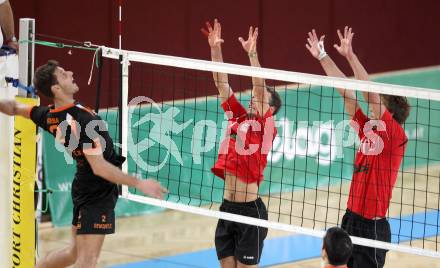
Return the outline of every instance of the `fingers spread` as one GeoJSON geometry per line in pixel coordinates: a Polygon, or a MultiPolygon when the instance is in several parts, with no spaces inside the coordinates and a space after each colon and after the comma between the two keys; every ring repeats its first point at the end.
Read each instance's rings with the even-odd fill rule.
{"type": "Polygon", "coordinates": [[[341,42],[343,38],[343,37],[340,30],[338,28],[337,33],[340,40],[341,42]]]}
{"type": "Polygon", "coordinates": [[[310,39],[312,42],[314,39],[314,38],[311,32],[308,32],[308,34],[309,38],[307,39],[310,39]]]}
{"type": "Polygon", "coordinates": [[[253,35],[253,39],[256,40],[258,36],[258,27],[256,27],[254,32],[253,35]]]}
{"type": "Polygon", "coordinates": [[[209,32],[212,32],[213,30],[213,29],[209,21],[205,22],[205,24],[209,32]]]}
{"type": "Polygon", "coordinates": [[[206,37],[210,37],[209,36],[208,30],[207,32],[205,28],[202,28],[200,29],[202,34],[206,37]]]}
{"type": "Polygon", "coordinates": [[[218,25],[217,28],[218,31],[217,31],[220,38],[221,34],[221,25],[218,21],[217,24],[218,25]]]}
{"type": "Polygon", "coordinates": [[[314,39],[312,40],[318,40],[318,39],[315,29],[312,30],[313,36],[314,39]]]}

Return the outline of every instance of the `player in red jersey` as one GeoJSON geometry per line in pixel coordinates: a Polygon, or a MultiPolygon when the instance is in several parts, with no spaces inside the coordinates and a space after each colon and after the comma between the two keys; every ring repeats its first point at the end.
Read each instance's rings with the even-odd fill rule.
{"type": "MultiPolygon", "coordinates": [[[[267,163],[267,155],[272,146],[273,140],[277,133],[273,117],[279,109],[282,103],[276,90],[266,87],[264,79],[252,77],[253,86],[252,95],[248,111],[244,108],[236,98],[228,83],[228,75],[224,73],[213,73],[214,81],[219,92],[222,103],[222,107],[226,113],[229,121],[226,135],[220,146],[218,159],[212,169],[213,173],[225,181],[224,198],[220,211],[238,214],[267,220],[268,214],[264,203],[258,195],[259,186],[263,178],[263,173],[267,163]]],[[[268,229],[219,219],[215,236],[216,251],[222,268],[245,267],[256,267],[260,260],[264,240],[268,229]]],[[[212,61],[223,62],[221,45],[224,41],[221,37],[221,24],[215,19],[213,28],[208,22],[206,28],[201,31],[207,36],[211,51],[212,61]]],[[[258,34],[258,28],[250,27],[248,39],[239,38],[244,50],[248,53],[251,66],[260,67],[256,46],[258,34]]]]}
{"type": "MultiPolygon", "coordinates": [[[[344,99],[346,113],[352,118],[351,125],[357,132],[361,142],[360,147],[356,154],[352,179],[346,213],[343,218],[341,226],[351,235],[366,238],[390,242],[391,236],[390,226],[387,220],[386,215],[392,195],[392,191],[396,181],[398,172],[405,150],[408,139],[402,126],[409,114],[410,107],[405,97],[385,95],[368,92],[362,93],[370,111],[370,116],[365,115],[356,98],[356,92],[349,90],[337,89],[344,99]]],[[[368,74],[353,51],[352,44],[353,33],[351,28],[345,27],[343,35],[338,29],[340,44],[334,46],[339,53],[346,58],[352,69],[357,80],[368,80],[368,74]]],[[[347,267],[383,267],[385,263],[386,250],[355,245],[352,256],[347,267]]],[[[324,49],[324,35],[319,40],[314,30],[309,33],[307,48],[313,56],[319,60],[324,70],[328,76],[341,77],[346,77],[327,54],[324,49]]]]}

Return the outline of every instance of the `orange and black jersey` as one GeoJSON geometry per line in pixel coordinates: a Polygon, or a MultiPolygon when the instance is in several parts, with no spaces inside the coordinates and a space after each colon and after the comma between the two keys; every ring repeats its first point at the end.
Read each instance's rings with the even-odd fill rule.
{"type": "Polygon", "coordinates": [[[78,103],[75,103],[55,109],[53,106],[39,106],[33,107],[30,111],[30,118],[36,124],[53,135],[57,141],[62,143],[66,149],[77,163],[77,169],[72,186],[72,196],[74,204],[77,205],[102,201],[113,207],[117,199],[117,186],[109,181],[95,175],[84,154],[85,153],[102,153],[104,158],[116,166],[122,164],[123,160],[115,154],[113,141],[109,135],[105,122],[96,114],[78,103]]]}

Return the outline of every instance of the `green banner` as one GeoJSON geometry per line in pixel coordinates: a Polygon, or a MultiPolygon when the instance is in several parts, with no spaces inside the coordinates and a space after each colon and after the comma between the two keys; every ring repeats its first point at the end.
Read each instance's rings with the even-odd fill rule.
{"type": "MultiPolygon", "coordinates": [[[[143,106],[130,109],[130,130],[128,146],[129,156],[129,172],[144,177],[155,177],[170,190],[168,200],[197,206],[214,202],[221,202],[223,193],[223,181],[212,174],[210,170],[217,158],[219,144],[223,137],[227,123],[217,98],[208,98],[202,99],[188,99],[175,102],[171,105],[161,103],[145,105],[146,98],[131,101],[143,101],[143,106]]],[[[272,151],[268,156],[268,166],[265,172],[265,179],[260,188],[260,194],[273,194],[332,184],[339,184],[343,180],[351,180],[353,160],[359,142],[348,124],[349,118],[344,114],[342,99],[334,89],[322,87],[304,87],[279,91],[284,104],[276,118],[278,134],[274,142],[272,151]]],[[[428,164],[428,159],[440,161],[440,144],[436,141],[440,140],[440,103],[432,101],[411,99],[412,111],[404,127],[409,138],[406,154],[402,165],[404,169],[428,164]]],[[[57,226],[70,224],[72,207],[70,196],[71,182],[74,172],[74,163],[67,164],[64,155],[56,149],[52,137],[45,133],[44,138],[44,157],[46,185],[55,192],[49,196],[53,222],[57,226]]],[[[380,82],[435,88],[440,85],[440,70],[436,69],[398,73],[381,76],[375,79],[380,82]]],[[[149,206],[136,204],[120,198],[117,208],[117,215],[135,215],[160,210],[149,206]]],[[[110,111],[100,114],[108,123],[111,135],[116,137],[117,116],[116,111],[110,111]]],[[[237,93],[237,97],[246,107],[250,95],[237,93]]]]}

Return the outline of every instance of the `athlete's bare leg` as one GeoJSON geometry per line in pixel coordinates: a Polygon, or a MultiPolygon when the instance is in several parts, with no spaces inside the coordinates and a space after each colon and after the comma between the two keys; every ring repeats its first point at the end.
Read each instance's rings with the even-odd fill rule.
{"type": "Polygon", "coordinates": [[[105,235],[93,235],[77,235],[77,244],[78,254],[76,264],[75,262],[74,268],[95,268],[99,257],[100,253],[105,237],[105,235]]]}
{"type": "Polygon", "coordinates": [[[76,227],[72,225],[72,237],[71,244],[63,249],[51,252],[37,262],[36,268],[62,268],[67,267],[73,265],[76,261],[77,257],[76,234],[76,227]]]}
{"type": "Polygon", "coordinates": [[[256,268],[259,266],[257,265],[247,265],[240,263],[242,262],[237,261],[237,266],[235,267],[240,268],[256,268]]]}
{"type": "Polygon", "coordinates": [[[237,268],[237,262],[234,256],[231,256],[224,258],[218,261],[220,261],[221,268],[237,268]]]}

